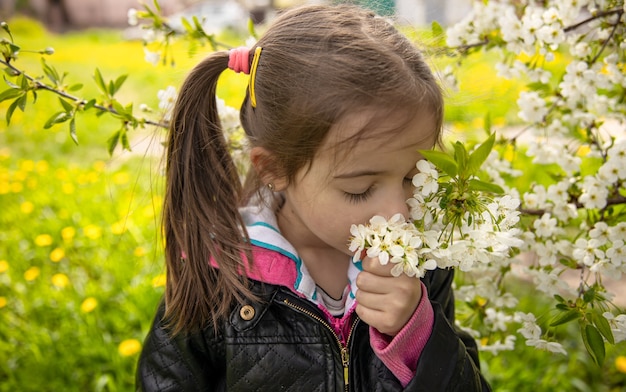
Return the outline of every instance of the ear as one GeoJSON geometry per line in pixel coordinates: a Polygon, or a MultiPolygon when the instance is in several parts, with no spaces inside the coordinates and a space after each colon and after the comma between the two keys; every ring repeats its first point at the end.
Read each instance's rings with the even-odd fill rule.
{"type": "Polygon", "coordinates": [[[274,187],[273,191],[282,191],[287,187],[288,181],[286,177],[279,172],[279,168],[277,167],[275,159],[272,153],[263,147],[255,146],[250,151],[250,160],[253,167],[261,181],[265,185],[272,184],[274,187]]]}

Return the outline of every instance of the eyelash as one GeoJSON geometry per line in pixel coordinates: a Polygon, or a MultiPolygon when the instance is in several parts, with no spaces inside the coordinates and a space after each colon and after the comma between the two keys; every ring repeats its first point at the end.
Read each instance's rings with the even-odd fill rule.
{"type": "Polygon", "coordinates": [[[363,202],[368,199],[371,194],[372,190],[371,186],[365,192],[357,194],[345,192],[344,193],[349,202],[356,204],[363,202]]]}
{"type": "MultiPolygon", "coordinates": [[[[366,201],[369,197],[370,196],[372,191],[372,187],[370,187],[364,192],[357,194],[345,192],[344,193],[346,197],[351,203],[355,203],[355,204],[366,201]]],[[[404,178],[403,181],[403,185],[411,185],[412,183],[412,178],[404,178]]]]}

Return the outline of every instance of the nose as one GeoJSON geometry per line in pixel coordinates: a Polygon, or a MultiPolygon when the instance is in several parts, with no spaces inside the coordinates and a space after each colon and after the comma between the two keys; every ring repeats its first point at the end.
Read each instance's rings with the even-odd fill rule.
{"type": "Polygon", "coordinates": [[[380,215],[388,219],[395,215],[399,213],[403,215],[407,220],[409,217],[409,207],[405,201],[412,196],[412,193],[408,196],[406,190],[402,189],[400,191],[396,192],[392,195],[388,196],[383,205],[379,214],[380,215]]]}

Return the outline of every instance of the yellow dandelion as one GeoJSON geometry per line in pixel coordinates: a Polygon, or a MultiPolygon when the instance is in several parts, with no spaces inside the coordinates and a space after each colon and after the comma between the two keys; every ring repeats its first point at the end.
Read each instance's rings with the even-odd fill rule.
{"type": "Polygon", "coordinates": [[[136,248],[135,249],[133,253],[135,257],[140,257],[144,256],[147,252],[143,247],[140,246],[136,248]]]}
{"type": "Polygon", "coordinates": [[[42,247],[51,245],[53,241],[53,237],[48,234],[39,234],[35,239],[35,244],[38,246],[42,247]]]}
{"type": "Polygon", "coordinates": [[[6,194],[10,192],[10,186],[8,182],[6,181],[0,181],[0,194],[6,194]]]}
{"type": "Polygon", "coordinates": [[[124,172],[120,172],[114,174],[112,179],[115,184],[120,185],[128,183],[130,178],[128,173],[124,172]]]}
{"type": "Polygon", "coordinates": [[[29,189],[33,189],[37,188],[38,183],[36,179],[32,178],[26,180],[26,187],[29,189]]]}
{"type": "Polygon", "coordinates": [[[152,286],[156,288],[165,286],[166,282],[166,275],[164,274],[160,274],[158,275],[152,279],[152,286]]]}
{"type": "Polygon", "coordinates": [[[36,279],[40,274],[40,268],[35,266],[33,266],[24,272],[24,279],[27,281],[32,281],[36,279]]]}
{"type": "Polygon", "coordinates": [[[75,235],[76,231],[75,228],[69,226],[64,228],[61,231],[61,235],[63,239],[63,240],[67,242],[72,240],[75,235]]]}
{"type": "Polygon", "coordinates": [[[5,272],[9,269],[9,265],[7,261],[5,260],[0,260],[0,273],[4,273],[5,272]]]}
{"type": "Polygon", "coordinates": [[[20,166],[20,170],[25,171],[32,171],[35,167],[35,162],[31,160],[25,160],[21,162],[20,166]]]}
{"type": "Polygon", "coordinates": [[[62,168],[55,170],[55,177],[59,180],[66,180],[68,177],[68,173],[66,169],[62,168]]]}
{"type": "Polygon", "coordinates": [[[52,250],[49,256],[50,260],[54,262],[58,262],[64,258],[65,257],[65,253],[64,249],[60,248],[56,248],[52,250]]]}
{"type": "Polygon", "coordinates": [[[127,231],[126,223],[122,221],[120,221],[113,223],[111,226],[111,230],[113,234],[118,235],[122,234],[127,231]]]}
{"type": "Polygon", "coordinates": [[[62,185],[62,192],[65,194],[73,194],[75,190],[75,188],[73,184],[68,182],[64,182],[62,185]]]}
{"type": "Polygon", "coordinates": [[[34,209],[34,205],[33,203],[29,201],[24,201],[26,202],[21,203],[20,208],[21,212],[25,214],[30,214],[34,209]]]}
{"type": "Polygon", "coordinates": [[[102,172],[106,167],[106,163],[103,161],[99,161],[101,160],[94,162],[93,167],[95,171],[102,172]]]}
{"type": "Polygon", "coordinates": [[[143,209],[142,214],[143,212],[143,217],[147,218],[151,218],[155,216],[155,206],[151,205],[146,205],[143,209]]]}
{"type": "Polygon", "coordinates": [[[49,165],[47,161],[40,160],[42,161],[38,161],[35,165],[35,170],[39,173],[44,173],[48,171],[49,167],[49,165]]]}
{"type": "Polygon", "coordinates": [[[7,304],[7,300],[6,297],[2,296],[0,296],[0,308],[4,308],[7,304]]]}
{"type": "Polygon", "coordinates": [[[623,356],[621,355],[617,357],[615,361],[615,365],[618,371],[622,373],[626,373],[626,356],[623,356]]]}
{"type": "Polygon", "coordinates": [[[90,239],[95,240],[101,237],[102,231],[102,229],[95,225],[91,224],[84,227],[83,230],[85,236],[90,239]]]}
{"type": "Polygon", "coordinates": [[[11,183],[10,188],[11,192],[15,193],[19,193],[23,191],[23,184],[20,182],[13,182],[15,183],[11,183]]]}
{"type": "Polygon", "coordinates": [[[28,173],[24,171],[17,171],[13,173],[13,180],[18,181],[23,181],[28,177],[28,173]]]}
{"type": "Polygon", "coordinates": [[[65,274],[61,273],[57,273],[51,277],[51,281],[54,286],[58,288],[64,288],[68,286],[70,282],[69,278],[65,274]]]}
{"type": "Polygon", "coordinates": [[[126,339],[120,343],[118,347],[118,351],[120,355],[126,357],[134,355],[138,353],[141,349],[141,343],[136,339],[126,339]]]}
{"type": "Polygon", "coordinates": [[[81,311],[85,313],[89,313],[93,311],[97,306],[98,304],[97,300],[93,297],[88,297],[82,302],[81,307],[81,311]]]}

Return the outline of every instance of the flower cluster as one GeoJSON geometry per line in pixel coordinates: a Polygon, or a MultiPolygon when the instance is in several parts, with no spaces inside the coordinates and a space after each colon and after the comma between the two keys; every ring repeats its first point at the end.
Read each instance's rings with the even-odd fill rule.
{"type": "MultiPolygon", "coordinates": [[[[506,332],[489,325],[487,313],[508,312],[506,320],[526,341],[527,345],[555,352],[566,353],[557,342],[548,342],[547,336],[536,323],[534,316],[514,312],[512,307],[502,306],[495,296],[501,297],[507,291],[501,286],[495,287],[493,281],[501,282],[509,271],[532,281],[539,293],[545,293],[547,301],[560,297],[555,306],[557,312],[549,323],[550,327],[578,319],[586,349],[598,364],[604,358],[604,344],[623,340],[624,311],[615,306],[613,295],[604,284],[609,279],[619,279],[626,270],[625,248],[626,228],[623,217],[626,200],[626,105],[622,97],[626,80],[626,4],[623,0],[609,1],[575,1],[553,0],[543,2],[502,0],[474,2],[472,11],[461,21],[447,30],[447,45],[463,56],[484,50],[496,50],[501,59],[495,67],[499,77],[526,82],[517,99],[520,132],[515,132],[511,145],[520,146],[532,165],[524,169],[546,173],[546,179],[538,179],[523,190],[505,186],[519,174],[496,153],[484,163],[491,182],[500,185],[509,193],[521,194],[522,255],[508,269],[487,268],[458,290],[474,312],[467,320],[481,320],[482,324],[462,325],[484,341],[495,332],[506,332]],[[566,280],[565,275],[579,278],[566,280]]],[[[505,346],[492,339],[497,349],[505,346]]]]}
{"type": "Polygon", "coordinates": [[[520,201],[510,196],[497,197],[481,192],[458,192],[459,184],[452,179],[444,187],[439,185],[439,172],[433,164],[425,160],[420,160],[416,165],[420,172],[412,178],[415,189],[414,196],[406,201],[410,207],[411,222],[407,221],[400,213],[388,220],[380,216],[375,216],[369,221],[369,225],[352,225],[350,249],[354,254],[354,260],[360,260],[364,251],[367,256],[372,258],[377,257],[382,264],[393,263],[392,275],[397,276],[404,273],[410,276],[423,277],[426,271],[438,268],[457,268],[463,271],[470,271],[477,263],[486,265],[507,260],[511,249],[522,245],[522,241],[518,238],[519,230],[514,227],[519,220],[518,206],[520,201]],[[452,193],[457,193],[456,198],[443,202],[452,193]]]}

